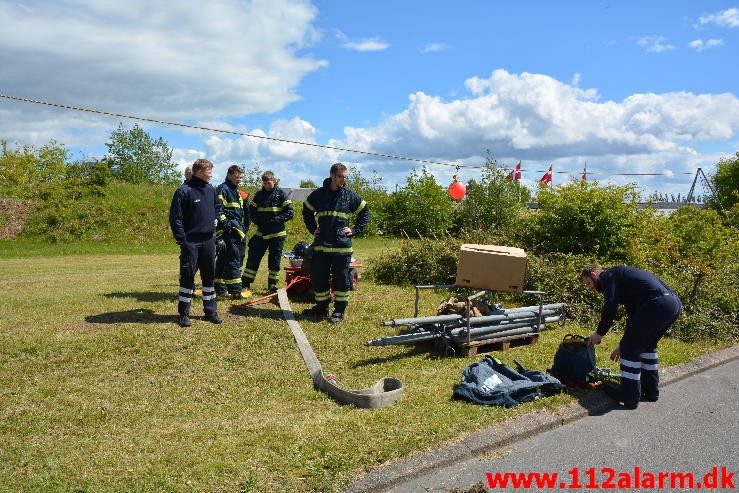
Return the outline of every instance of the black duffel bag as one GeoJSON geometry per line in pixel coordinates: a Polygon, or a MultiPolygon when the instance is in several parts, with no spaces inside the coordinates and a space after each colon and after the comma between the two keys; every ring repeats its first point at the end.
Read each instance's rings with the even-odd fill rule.
{"type": "Polygon", "coordinates": [[[567,334],[564,337],[555,354],[552,368],[548,369],[547,372],[554,376],[566,385],[571,387],[586,386],[590,384],[592,380],[590,373],[596,369],[596,360],[594,347],[588,346],[586,337],[575,334],[567,334]]]}

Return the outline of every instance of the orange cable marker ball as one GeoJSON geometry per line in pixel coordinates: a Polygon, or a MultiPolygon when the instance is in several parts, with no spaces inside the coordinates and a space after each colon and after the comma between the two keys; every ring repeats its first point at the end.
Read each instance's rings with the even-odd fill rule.
{"type": "Polygon", "coordinates": [[[448,188],[448,192],[451,198],[455,200],[460,200],[465,196],[466,192],[466,186],[458,180],[457,174],[453,176],[454,181],[450,184],[448,188]]]}

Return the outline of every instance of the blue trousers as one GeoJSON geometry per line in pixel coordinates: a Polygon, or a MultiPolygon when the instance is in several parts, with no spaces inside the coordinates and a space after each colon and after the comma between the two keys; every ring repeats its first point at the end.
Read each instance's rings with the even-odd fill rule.
{"type": "Polygon", "coordinates": [[[620,362],[622,395],[625,401],[638,402],[642,394],[656,397],[659,393],[659,380],[657,344],[678,317],[682,308],[679,298],[673,292],[650,300],[644,303],[628,316],[624,333],[620,342],[621,358],[620,362]]]}
{"type": "Polygon", "coordinates": [[[255,234],[249,241],[248,254],[243,273],[242,281],[247,287],[254,281],[260,264],[265,253],[269,250],[268,261],[268,288],[276,287],[280,273],[281,259],[286,236],[281,236],[265,239],[255,234]]]}
{"type": "Polygon", "coordinates": [[[202,283],[202,294],[204,311],[206,315],[216,312],[216,298],[214,286],[215,260],[215,238],[211,236],[208,240],[197,242],[184,241],[180,246],[180,274],[178,306],[178,314],[183,315],[189,315],[194,289],[195,274],[199,269],[202,283]]]}
{"type": "Polygon", "coordinates": [[[226,246],[225,251],[219,254],[216,259],[215,276],[215,289],[217,294],[234,293],[241,293],[242,289],[241,269],[245,254],[245,242],[238,233],[233,230],[222,237],[226,246]]]}
{"type": "Polygon", "coordinates": [[[349,266],[351,259],[351,254],[336,254],[314,251],[311,262],[311,281],[315,294],[315,300],[317,304],[328,306],[331,298],[331,293],[330,289],[332,283],[334,292],[334,310],[343,313],[348,305],[350,287],[349,266]]]}

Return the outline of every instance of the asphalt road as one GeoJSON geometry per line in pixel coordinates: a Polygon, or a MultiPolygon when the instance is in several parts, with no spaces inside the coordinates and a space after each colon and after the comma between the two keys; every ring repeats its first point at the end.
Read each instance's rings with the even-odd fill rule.
{"type": "MultiPolygon", "coordinates": [[[[736,359],[663,387],[658,403],[641,403],[637,410],[630,411],[618,406],[588,416],[475,457],[439,468],[406,482],[396,482],[391,488],[382,490],[397,493],[417,492],[550,491],[643,491],[650,488],[650,473],[654,475],[654,491],[695,491],[699,488],[680,488],[679,476],[674,476],[676,488],[671,488],[671,477],[665,476],[660,488],[659,473],[693,473],[696,482],[708,479],[706,486],[712,486],[711,477],[703,478],[706,473],[715,473],[719,488],[724,477],[724,486],[731,484],[739,490],[739,474],[735,474],[739,463],[739,360],[736,359]],[[499,473],[558,473],[558,478],[549,486],[522,488],[490,486],[486,473],[499,473]],[[635,467],[639,468],[640,487],[636,487],[635,467]],[[569,488],[576,478],[582,488],[569,488]],[[613,483],[612,489],[602,488],[613,483]]],[[[717,489],[725,492],[731,488],[717,489]]]]}

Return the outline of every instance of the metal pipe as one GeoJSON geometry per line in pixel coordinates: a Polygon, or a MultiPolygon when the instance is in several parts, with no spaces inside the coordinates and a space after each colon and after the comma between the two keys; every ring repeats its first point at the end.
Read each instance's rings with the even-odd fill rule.
{"type": "MultiPolygon", "coordinates": [[[[413,344],[433,340],[439,338],[446,337],[456,342],[468,337],[464,328],[459,328],[448,334],[438,332],[426,331],[408,334],[378,338],[364,343],[365,346],[380,346],[413,344]]],[[[537,329],[544,328],[544,325],[537,325],[537,320],[532,318],[525,323],[522,320],[514,324],[506,324],[489,327],[482,327],[471,330],[473,336],[470,340],[478,340],[487,338],[491,338],[491,333],[495,337],[504,337],[510,335],[521,334],[529,332],[533,333],[537,329]]],[[[551,323],[557,321],[559,317],[550,317],[545,319],[545,323],[551,323]]]]}
{"type": "Polygon", "coordinates": [[[396,319],[392,319],[388,321],[381,322],[381,326],[401,326],[418,325],[453,322],[461,320],[463,317],[457,314],[451,314],[447,315],[443,315],[423,317],[396,319]]]}
{"type": "Polygon", "coordinates": [[[418,292],[422,289],[451,289],[455,287],[455,285],[419,285],[415,287],[416,294],[415,296],[414,317],[418,317],[419,305],[419,299],[420,293],[418,292]]]}
{"type": "Polygon", "coordinates": [[[544,318],[544,324],[540,324],[538,318],[522,319],[491,326],[479,327],[473,328],[468,331],[464,328],[460,328],[452,330],[449,335],[453,340],[457,340],[461,339],[486,334],[490,334],[516,328],[529,327],[543,328],[546,323],[553,323],[559,321],[560,317],[558,316],[544,318]]]}
{"type": "MultiPolygon", "coordinates": [[[[521,319],[526,318],[541,318],[538,310],[534,311],[523,311],[496,315],[492,315],[477,317],[471,317],[468,324],[474,326],[493,322],[497,322],[521,319]]],[[[558,312],[554,310],[544,310],[541,314],[544,316],[558,315],[558,312]]]]}
{"type": "Polygon", "coordinates": [[[522,328],[512,329],[496,333],[492,336],[486,334],[471,338],[471,341],[475,341],[487,339],[493,339],[506,337],[514,335],[518,335],[529,334],[534,335],[538,333],[537,328],[527,327],[522,328]]]}
{"type": "MultiPolygon", "coordinates": [[[[523,311],[539,311],[539,305],[532,305],[534,306],[529,306],[509,308],[503,309],[504,312],[509,313],[513,313],[523,311]]],[[[541,305],[543,310],[554,310],[564,308],[566,305],[566,303],[554,303],[548,304],[541,305]]]]}
{"type": "Polygon", "coordinates": [[[381,346],[394,345],[413,344],[431,340],[442,337],[442,332],[419,332],[417,333],[407,334],[378,338],[364,343],[365,346],[381,346]]]}

